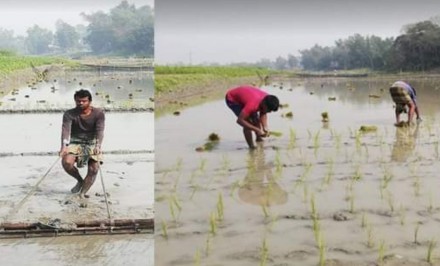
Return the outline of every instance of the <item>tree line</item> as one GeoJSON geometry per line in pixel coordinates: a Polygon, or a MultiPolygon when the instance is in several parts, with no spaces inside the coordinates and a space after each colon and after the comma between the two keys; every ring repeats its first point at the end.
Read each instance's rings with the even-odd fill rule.
{"type": "Polygon", "coordinates": [[[317,44],[309,49],[299,50],[300,56],[297,57],[290,54],[286,57],[279,56],[274,60],[262,59],[255,63],[251,64],[238,63],[241,65],[249,65],[282,70],[300,68],[310,71],[329,71],[338,70],[369,69],[375,71],[424,71],[434,69],[440,67],[440,22],[440,18],[434,18],[429,20],[407,25],[402,28],[402,34],[397,37],[381,38],[377,36],[363,36],[359,34],[355,34],[345,39],[340,39],[336,41],[334,46],[321,46],[317,44]]]}
{"type": "Polygon", "coordinates": [[[25,36],[20,36],[14,37],[14,31],[0,28],[0,49],[5,49],[24,54],[36,55],[59,54],[78,54],[91,53],[97,55],[133,56],[148,57],[153,57],[154,51],[154,13],[152,7],[145,5],[138,8],[124,0],[120,4],[113,8],[108,13],[101,11],[90,14],[81,13],[81,16],[88,22],[88,26],[82,25],[73,26],[59,19],[55,25],[55,32],[35,25],[27,29],[25,36]]]}

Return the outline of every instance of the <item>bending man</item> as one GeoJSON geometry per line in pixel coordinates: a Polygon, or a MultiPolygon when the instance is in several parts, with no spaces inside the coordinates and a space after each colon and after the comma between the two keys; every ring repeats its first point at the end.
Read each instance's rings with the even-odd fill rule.
{"type": "Polygon", "coordinates": [[[405,82],[401,81],[395,81],[391,86],[389,90],[391,95],[392,99],[396,105],[395,111],[396,123],[395,125],[398,126],[400,125],[400,115],[403,111],[408,113],[408,119],[407,124],[410,125],[413,119],[414,114],[415,112],[417,121],[421,121],[419,110],[416,99],[416,90],[412,86],[405,82]],[[408,110],[405,109],[408,107],[408,110]]]}
{"type": "Polygon", "coordinates": [[[62,127],[60,156],[62,157],[62,165],[66,172],[77,180],[76,185],[71,190],[72,193],[80,193],[80,197],[88,197],[86,194],[94,182],[98,171],[101,152],[101,146],[103,139],[103,135],[105,124],[105,116],[103,111],[99,108],[91,107],[92,97],[89,91],[85,90],[78,90],[74,95],[74,99],[77,107],[69,110],[64,113],[62,127]],[[88,168],[86,177],[83,179],[77,168],[83,167],[87,164],[88,168]]]}
{"type": "Polygon", "coordinates": [[[273,95],[270,95],[258,88],[250,86],[241,86],[229,90],[226,95],[226,104],[234,113],[237,117],[237,123],[242,126],[245,139],[250,149],[254,149],[255,148],[253,140],[252,132],[255,132],[257,142],[262,141],[262,138],[268,136],[269,132],[267,125],[267,113],[278,110],[279,105],[279,101],[277,97],[273,95]]]}

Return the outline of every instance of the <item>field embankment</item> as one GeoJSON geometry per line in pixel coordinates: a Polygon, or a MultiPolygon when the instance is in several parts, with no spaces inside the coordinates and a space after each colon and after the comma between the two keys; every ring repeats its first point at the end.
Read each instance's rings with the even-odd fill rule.
{"type": "Polygon", "coordinates": [[[199,103],[205,101],[210,97],[218,97],[218,95],[223,94],[231,87],[243,84],[252,84],[256,86],[260,86],[268,81],[270,75],[275,73],[262,68],[248,67],[223,67],[218,66],[212,67],[190,66],[155,66],[155,105],[156,117],[187,105],[199,103]]]}

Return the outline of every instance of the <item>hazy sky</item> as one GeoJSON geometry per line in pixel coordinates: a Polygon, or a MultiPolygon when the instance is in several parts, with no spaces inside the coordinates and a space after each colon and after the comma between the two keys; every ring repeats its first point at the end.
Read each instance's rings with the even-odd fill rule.
{"type": "Polygon", "coordinates": [[[363,35],[375,35],[381,37],[395,37],[399,35],[404,25],[429,19],[440,14],[440,0],[364,0],[360,1],[354,0],[157,0],[155,4],[155,59],[158,64],[216,62],[225,63],[246,61],[255,62],[262,58],[268,58],[272,60],[281,55],[285,57],[289,54],[299,55],[298,50],[311,48],[316,43],[322,46],[333,46],[335,41],[339,39],[344,39],[356,33],[363,35]]]}
{"type": "MultiPolygon", "coordinates": [[[[36,24],[44,28],[55,30],[55,22],[59,19],[72,25],[81,24],[87,24],[80,15],[81,12],[88,14],[98,11],[108,12],[112,8],[118,5],[123,0],[36,0],[0,0],[0,28],[14,30],[15,35],[25,35],[28,28],[36,24]]],[[[134,4],[138,7],[148,5],[154,8],[154,0],[128,0],[129,4],[134,4]]]]}

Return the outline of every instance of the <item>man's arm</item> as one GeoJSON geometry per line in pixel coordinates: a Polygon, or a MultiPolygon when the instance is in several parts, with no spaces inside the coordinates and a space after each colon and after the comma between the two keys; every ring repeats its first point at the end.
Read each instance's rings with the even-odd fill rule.
{"type": "Polygon", "coordinates": [[[98,149],[96,152],[96,153],[100,153],[101,149],[101,146],[103,142],[105,125],[105,116],[104,112],[101,111],[98,115],[96,123],[96,136],[97,140],[96,147],[98,149]]]}
{"type": "Polygon", "coordinates": [[[62,122],[61,137],[61,141],[60,156],[63,156],[67,151],[67,147],[70,142],[70,138],[72,121],[72,118],[66,111],[63,116],[62,122]]]}
{"type": "Polygon", "coordinates": [[[266,135],[265,134],[265,132],[260,128],[255,126],[251,123],[248,120],[248,116],[243,112],[241,112],[238,117],[237,119],[237,123],[243,127],[250,130],[255,131],[257,135],[262,136],[266,135]]]}

